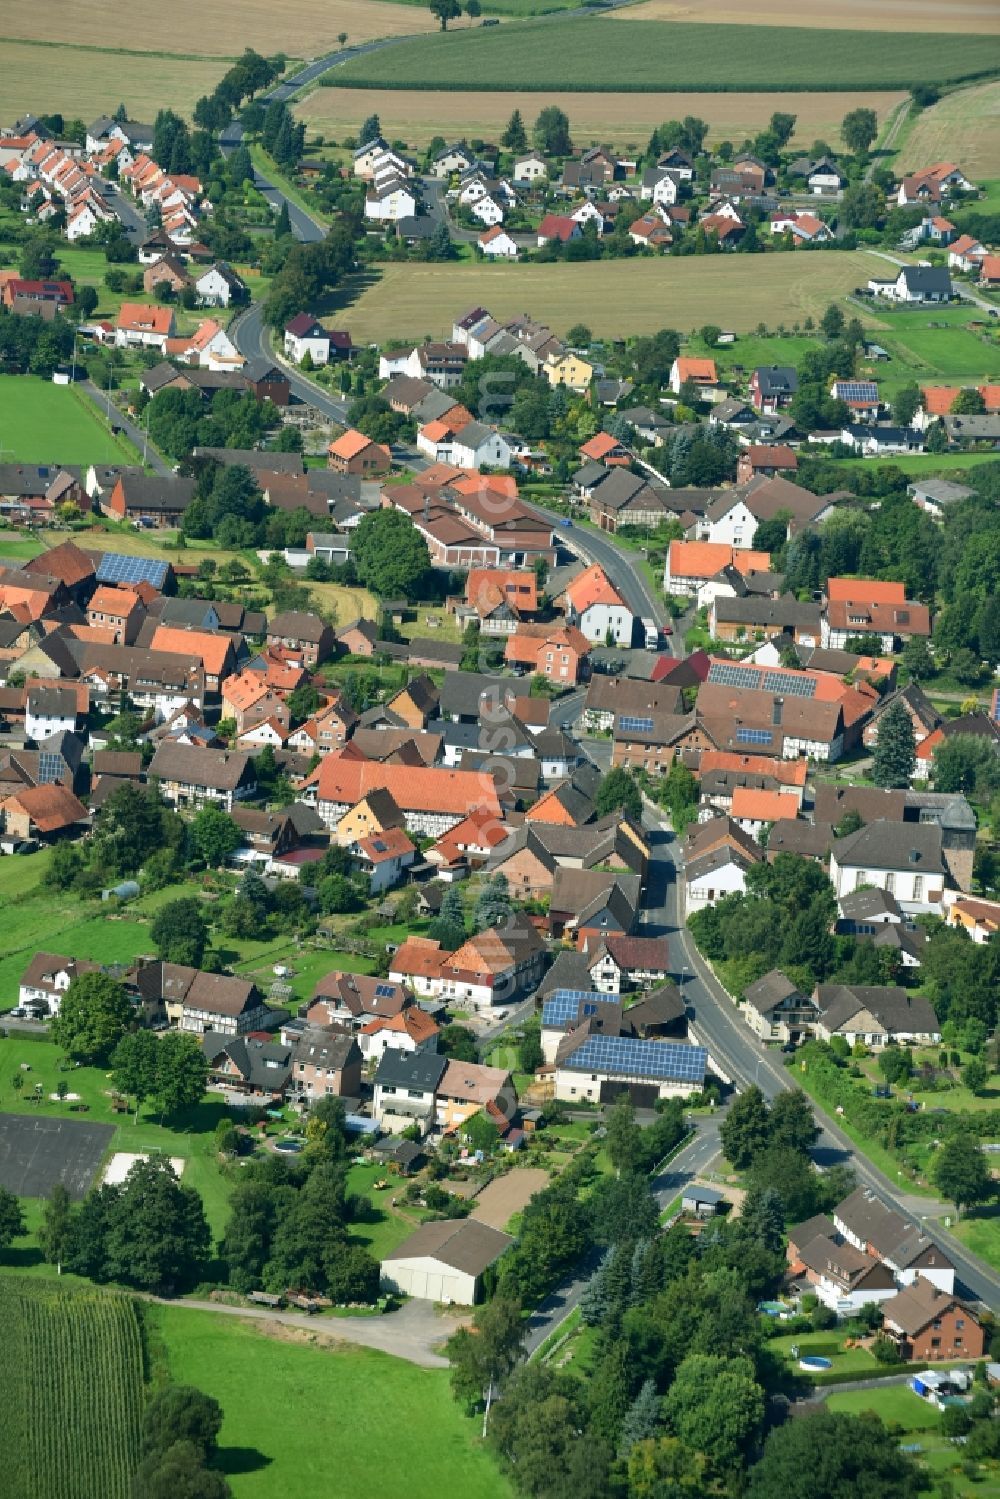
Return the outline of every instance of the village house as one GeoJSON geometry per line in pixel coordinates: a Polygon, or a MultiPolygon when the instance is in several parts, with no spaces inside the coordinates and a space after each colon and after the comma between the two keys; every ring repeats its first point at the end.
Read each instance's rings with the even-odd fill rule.
{"type": "Polygon", "coordinates": [[[154,348],[165,354],[167,341],[174,335],[175,325],[173,312],[170,307],[125,302],[121,305],[115,321],[115,344],[121,348],[154,348]]]}
{"type": "Polygon", "coordinates": [[[918,1275],[911,1284],[883,1303],[883,1333],[895,1343],[903,1363],[934,1362],[946,1359],[980,1359],[986,1351],[986,1332],[974,1311],[952,1294],[942,1290],[923,1275],[918,1275]]]}
{"type": "Polygon", "coordinates": [[[836,1232],[856,1248],[878,1260],[891,1271],[899,1285],[909,1286],[920,1276],[948,1295],[954,1294],[955,1268],[941,1248],[916,1224],[885,1204],[871,1187],[859,1187],[831,1211],[836,1232]]]}
{"type": "Polygon", "coordinates": [[[346,475],[358,475],[365,478],[376,477],[389,471],[391,464],[391,453],[388,446],[374,442],[363,434],[353,429],[348,429],[341,436],[330,443],[327,449],[328,467],[335,472],[346,475]]]}
{"type": "Polygon", "coordinates": [[[329,363],[331,351],[330,335],[318,320],[310,314],[303,312],[293,317],[284,327],[284,354],[299,365],[307,353],[315,366],[329,363]]]}
{"type": "Polygon", "coordinates": [[[208,1032],[202,1035],[202,1050],[209,1065],[210,1085],[268,1104],[283,1102],[291,1075],[292,1047],[279,1041],[265,1041],[255,1036],[208,1032]]]}
{"type": "Polygon", "coordinates": [[[760,1039],[767,1043],[796,1044],[811,1035],[818,1015],[818,1005],[812,997],[805,994],[780,970],[774,969],[757,981],[747,986],[740,1008],[749,1026],[760,1039]]]}
{"type": "Polygon", "coordinates": [[[73,979],[83,974],[101,971],[100,963],[39,951],[32,958],[20,979],[18,993],[18,1005],[40,1013],[43,1017],[58,1014],[62,1000],[73,979]]]}
{"type": "Polygon", "coordinates": [[[880,638],[882,652],[888,655],[899,649],[901,644],[915,637],[928,638],[931,632],[930,615],[927,605],[906,599],[904,583],[870,581],[865,579],[829,578],[826,587],[826,600],[822,624],[821,644],[824,648],[845,649],[851,637],[874,634],[880,638]]]}
{"type": "Polygon", "coordinates": [[[859,1042],[878,1051],[891,1044],[930,1045],[940,1043],[940,1026],[932,1007],[926,999],[895,986],[863,986],[832,983],[817,985],[813,997],[819,1013],[815,1021],[815,1035],[827,1042],[834,1036],[840,1036],[852,1046],[859,1042]]]}
{"type": "Polygon", "coordinates": [[[176,743],[164,739],[158,746],[149,767],[149,777],[159,780],[163,796],[179,810],[195,810],[206,805],[216,806],[226,812],[232,812],[235,802],[253,795],[256,787],[252,756],[244,752],[220,750],[176,743]]]}
{"type": "Polygon", "coordinates": [[[194,480],[175,477],[146,476],[141,470],[123,470],[105,499],[100,504],[101,510],[112,519],[125,520],[144,528],[177,528],[186,510],[194,498],[194,480]]]}
{"type": "Polygon", "coordinates": [[[631,646],[635,620],[632,613],[599,564],[594,563],[574,578],[566,588],[562,596],[568,623],[577,627],[592,644],[631,646]]]}
{"type": "Polygon", "coordinates": [[[752,865],[761,861],[763,853],[759,845],[727,816],[720,816],[696,825],[689,830],[685,844],[685,899],[687,912],[713,905],[727,894],[746,892],[746,872],[752,865]]]}
{"type": "Polygon", "coordinates": [[[197,971],[183,998],[179,1023],[179,1030],[200,1034],[214,1032],[226,1036],[242,1036],[250,1032],[266,1029],[270,1013],[261,993],[253,982],[239,977],[197,971]]]}
{"type": "Polygon", "coordinates": [[[500,806],[493,777],[487,773],[434,767],[391,765],[348,757],[345,750],[326,755],[309,780],[308,793],[315,796],[317,811],[329,828],[339,828],[341,817],[375,789],[387,789],[403,813],[407,832],[436,837],[449,831],[475,808],[500,820],[500,806]]]}
{"type": "Polygon", "coordinates": [[[363,1055],[357,1040],[353,1035],[309,1023],[297,1042],[293,1054],[290,1087],[291,1094],[312,1102],[331,1096],[357,1099],[361,1094],[363,1055]]]}
{"type": "Polygon", "coordinates": [[[838,898],[865,885],[877,886],[895,897],[902,911],[910,915],[941,914],[941,904],[947,873],[942,853],[942,828],[936,823],[891,822],[879,819],[838,840],[831,851],[830,878],[838,898]]]}
{"type": "Polygon", "coordinates": [[[288,610],[274,615],[267,625],[267,641],[270,646],[281,648],[290,655],[301,658],[301,664],[310,668],[320,665],[333,654],[335,639],[332,627],[316,615],[304,611],[288,610]]]}

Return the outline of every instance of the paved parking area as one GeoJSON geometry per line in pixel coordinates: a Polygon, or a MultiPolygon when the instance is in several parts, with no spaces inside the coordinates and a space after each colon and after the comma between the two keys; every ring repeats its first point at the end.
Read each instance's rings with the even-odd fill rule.
{"type": "Polygon", "coordinates": [[[47,1197],[56,1183],[63,1183],[73,1198],[81,1198],[91,1186],[100,1162],[114,1135],[114,1125],[28,1115],[2,1114],[0,1118],[0,1185],[19,1196],[47,1197]]]}

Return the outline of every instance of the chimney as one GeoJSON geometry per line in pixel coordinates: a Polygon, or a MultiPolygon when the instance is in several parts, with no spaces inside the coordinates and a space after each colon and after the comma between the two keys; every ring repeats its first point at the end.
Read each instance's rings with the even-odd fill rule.
{"type": "Polygon", "coordinates": [[[775,726],[780,726],[782,722],[783,700],[781,697],[775,697],[772,709],[772,724],[775,726]]]}

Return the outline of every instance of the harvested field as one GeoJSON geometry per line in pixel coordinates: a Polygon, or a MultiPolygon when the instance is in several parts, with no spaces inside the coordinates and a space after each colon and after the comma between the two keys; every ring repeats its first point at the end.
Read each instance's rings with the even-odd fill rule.
{"type": "MultiPolygon", "coordinates": [[[[243,0],[237,8],[217,0],[176,0],[168,6],[143,5],[139,27],[121,29],[121,8],[111,0],[95,0],[84,8],[72,0],[53,0],[19,27],[11,17],[8,30],[16,41],[23,36],[39,41],[86,45],[100,38],[121,38],[124,47],[170,57],[185,50],[219,58],[235,58],[248,46],[267,54],[282,52],[291,57],[315,57],[337,48],[338,33],[347,32],[351,44],[389,35],[434,31],[438,24],[428,10],[384,0],[298,0],[294,10],[294,25],[290,8],[265,0],[243,0]]],[[[120,69],[119,81],[128,101],[131,64],[120,69]]],[[[86,65],[82,58],[78,64],[86,82],[86,65]]]]}
{"type": "Polygon", "coordinates": [[[983,34],[1000,32],[1000,11],[993,0],[952,0],[944,7],[931,0],[880,0],[876,6],[869,0],[765,0],[754,8],[708,0],[646,0],[638,5],[614,11],[615,18],[643,20],[666,20],[720,24],[733,23],[773,26],[792,25],[799,27],[870,29],[884,31],[971,33],[983,34]]]}
{"type": "Polygon", "coordinates": [[[622,148],[645,145],[651,130],[667,120],[690,114],[709,121],[709,144],[728,138],[736,143],[765,127],[773,111],[795,113],[797,121],[793,142],[807,150],[818,137],[835,142],[843,116],[857,107],[876,108],[881,128],[889,112],[906,96],[902,92],[669,94],[649,93],[552,93],[542,102],[535,93],[471,92],[432,94],[418,90],[371,90],[359,98],[357,91],[322,86],[307,96],[295,111],[312,128],[338,138],[358,130],[363,115],[375,111],[391,138],[403,138],[414,147],[426,145],[433,136],[466,134],[471,138],[498,139],[514,108],[520,109],[529,126],[544,102],[563,109],[570,121],[574,141],[579,145],[602,143],[622,148]]]}
{"type": "Polygon", "coordinates": [[[867,281],[885,263],[860,251],[758,256],[729,256],[538,265],[416,264],[391,266],[337,317],[345,318],[356,342],[446,335],[457,309],[485,304],[496,317],[508,317],[527,308],[561,334],[578,321],[586,322],[597,336],[621,337],[667,326],[690,332],[709,320],[745,333],[760,324],[790,326],[810,314],[815,318],[832,301],[867,281]]]}
{"type": "Polygon", "coordinates": [[[471,1217],[501,1231],[505,1229],[511,1217],[522,1210],[533,1195],[549,1185],[549,1174],[541,1168],[514,1169],[490,1182],[478,1196],[471,1217]]]}
{"type": "Polygon", "coordinates": [[[915,169],[936,161],[957,160],[973,182],[1000,177],[1000,81],[956,91],[917,116],[898,156],[899,166],[905,170],[915,169]]]}
{"type": "Polygon", "coordinates": [[[112,112],[123,98],[134,116],[151,120],[160,108],[169,107],[188,114],[199,96],[211,92],[225,68],[217,58],[184,59],[176,57],[134,54],[126,57],[120,52],[95,49],[84,52],[75,46],[45,45],[4,41],[4,65],[0,70],[0,118],[8,122],[25,112],[60,111],[68,119],[76,117],[89,121],[102,112],[112,112]]]}
{"type": "Polygon", "coordinates": [[[641,92],[692,92],[745,92],[749,82],[760,92],[886,90],[908,88],[917,83],[941,83],[980,78],[1000,69],[1000,41],[992,37],[840,30],[828,45],[817,47],[815,30],[803,27],[724,26],[646,21],[620,27],[604,17],[558,18],[506,23],[487,33],[473,30],[402,40],[396,45],[353,58],[335,71],[338,85],[363,88],[436,89],[445,92],[467,92],[466,79],[489,91],[641,92]]]}

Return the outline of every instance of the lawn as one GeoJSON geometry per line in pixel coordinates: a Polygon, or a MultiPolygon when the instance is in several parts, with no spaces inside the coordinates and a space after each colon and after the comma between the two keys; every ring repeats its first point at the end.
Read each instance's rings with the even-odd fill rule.
{"type": "MultiPolygon", "coordinates": [[[[708,143],[713,145],[724,139],[739,142],[765,128],[774,110],[795,114],[797,124],[791,142],[806,151],[817,138],[835,140],[843,115],[856,107],[875,108],[881,125],[904,96],[901,92],[780,94],[776,93],[612,93],[552,92],[541,102],[536,93],[495,91],[429,94],[419,89],[368,90],[362,100],[355,91],[333,87],[316,88],[295,106],[295,113],[312,128],[339,139],[358,130],[363,112],[376,111],[389,138],[402,138],[414,147],[424,147],[436,134],[498,140],[514,108],[518,108],[529,126],[543,103],[561,108],[570,120],[573,141],[579,146],[604,143],[623,148],[643,149],[652,130],[668,119],[690,114],[709,122],[708,143]]],[[[338,73],[328,75],[335,85],[338,73]]]]}
{"type": "Polygon", "coordinates": [[[70,387],[58,386],[40,377],[3,374],[0,378],[0,409],[3,421],[2,441],[6,460],[37,464],[75,464],[136,462],[136,455],[130,445],[116,440],[100,421],[95,411],[80,392],[70,387]]]}
{"type": "Polygon", "coordinates": [[[195,1385],[217,1398],[226,1414],[220,1437],[219,1466],[226,1472],[236,1499],[286,1499],[289,1494],[367,1495],[369,1499],[440,1499],[443,1494],[461,1495],[463,1499],[509,1499],[510,1489],[475,1436],[475,1424],[464,1416],[451,1395],[447,1371],[426,1370],[384,1354],[359,1348],[328,1349],[306,1345],[310,1331],[292,1332],[289,1340],[270,1338],[251,1322],[177,1307],[159,1307],[151,1313],[173,1381],[195,1385]]]}
{"type": "Polygon", "coordinates": [[[620,92],[622,79],[628,78],[630,91],[672,92],[670,83],[684,91],[726,92],[745,89],[750,79],[759,91],[895,90],[920,82],[943,82],[983,76],[1000,65],[1000,41],[983,36],[933,36],[884,32],[839,31],[835,45],[817,46],[815,32],[807,28],[673,23],[638,21],[623,27],[598,17],[507,24],[485,33],[475,30],[417,39],[353,59],[335,72],[339,86],[466,90],[473,79],[484,88],[549,92],[553,89],[620,92]]]}
{"type": "Polygon", "coordinates": [[[1000,1270],[1000,1207],[992,1205],[977,1210],[972,1214],[957,1220],[952,1216],[950,1232],[973,1252],[995,1269],[1000,1270]]]}
{"type": "Polygon", "coordinates": [[[936,1430],[940,1424],[940,1411],[923,1400],[905,1385],[893,1385],[870,1390],[849,1391],[830,1395],[825,1403],[830,1410],[855,1415],[868,1410],[874,1410],[885,1423],[896,1422],[908,1433],[936,1430]]]}
{"type": "Polygon", "coordinates": [[[876,1366],[873,1356],[864,1348],[843,1349],[844,1338],[836,1329],[811,1333],[785,1335],[768,1340],[767,1348],[788,1361],[790,1368],[798,1371],[797,1357],[806,1354],[823,1356],[831,1359],[832,1365],[829,1375],[831,1381],[838,1377],[847,1379],[855,1375],[873,1370],[876,1366]],[[799,1350],[799,1355],[792,1355],[793,1346],[799,1350]]]}
{"type": "Polygon", "coordinates": [[[367,1198],[371,1206],[367,1219],[353,1224],[350,1231],[351,1237],[366,1245],[374,1258],[380,1260],[410,1236],[420,1224],[424,1215],[409,1209],[405,1215],[391,1209],[388,1200],[402,1191],[403,1180],[383,1165],[358,1163],[350,1167],[347,1182],[347,1192],[367,1198]],[[376,1192],[374,1184],[377,1180],[389,1180],[389,1188],[376,1192]]]}
{"type": "MultiPolygon", "coordinates": [[[[117,1130],[108,1152],[157,1152],[185,1159],[184,1183],[198,1188],[214,1235],[221,1235],[226,1219],[229,1187],[217,1161],[212,1132],[227,1110],[220,1094],[209,1094],[198,1107],[184,1112],[167,1127],[159,1124],[155,1115],[143,1110],[137,1124],[131,1115],[113,1114],[110,1103],[111,1083],[106,1069],[68,1065],[54,1043],[11,1034],[0,1039],[0,1108],[12,1114],[33,1111],[25,1096],[40,1082],[46,1102],[34,1107],[47,1118],[75,1119],[70,1103],[48,1099],[61,1080],[88,1105],[87,1122],[113,1123],[117,1130]],[[15,1075],[24,1081],[20,1093],[12,1086],[15,1075]],[[24,1063],[31,1071],[21,1072],[24,1063]]],[[[55,1274],[54,1267],[42,1267],[39,1253],[31,1241],[18,1244],[15,1255],[23,1267],[55,1274]]]]}
{"type": "Polygon", "coordinates": [[[956,326],[934,327],[926,317],[899,325],[894,317],[889,323],[886,333],[877,339],[893,357],[893,374],[900,374],[899,364],[905,365],[908,379],[924,380],[939,377],[969,384],[986,382],[1000,374],[1000,343],[995,337],[983,338],[968,328],[956,326]]]}
{"type": "Polygon", "coordinates": [[[762,322],[770,326],[820,317],[828,304],[864,283],[880,263],[867,252],[816,252],[807,255],[725,256],[672,259],[501,266],[476,264],[447,266],[417,263],[389,265],[352,300],[347,286],[345,307],[356,339],[381,342],[390,337],[408,338],[441,337],[451,328],[456,308],[485,304],[499,320],[528,308],[559,335],[583,319],[598,337],[620,338],[667,326],[690,332],[709,321],[748,335],[762,322]]]}
{"type": "Polygon", "coordinates": [[[40,543],[32,536],[24,536],[12,531],[0,530],[0,558],[17,563],[29,560],[38,554],[42,549],[40,543]]]}

